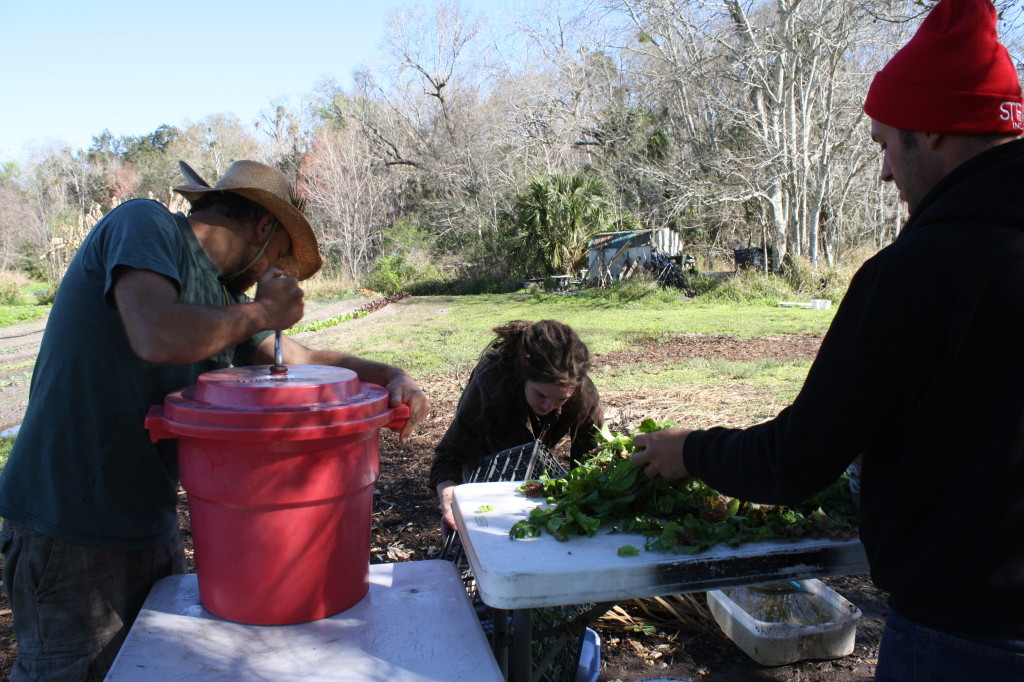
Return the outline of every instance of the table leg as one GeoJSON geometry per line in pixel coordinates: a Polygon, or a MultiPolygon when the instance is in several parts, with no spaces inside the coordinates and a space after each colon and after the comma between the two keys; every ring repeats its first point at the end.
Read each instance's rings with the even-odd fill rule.
{"type": "Polygon", "coordinates": [[[517,609],[512,612],[513,642],[512,641],[511,679],[515,682],[532,682],[532,647],[531,614],[530,609],[517,609]]]}
{"type": "Polygon", "coordinates": [[[509,680],[509,637],[508,633],[509,615],[507,611],[499,609],[490,609],[491,615],[493,631],[492,632],[492,649],[498,666],[503,678],[509,680]]]}

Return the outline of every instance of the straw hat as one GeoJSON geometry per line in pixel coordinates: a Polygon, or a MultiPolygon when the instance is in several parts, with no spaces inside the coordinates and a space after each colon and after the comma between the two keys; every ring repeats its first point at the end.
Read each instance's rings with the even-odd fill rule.
{"type": "Polygon", "coordinates": [[[302,280],[314,275],[322,265],[317,240],[310,224],[296,204],[291,184],[281,172],[269,166],[253,161],[241,160],[233,163],[213,188],[183,161],[179,161],[179,167],[188,184],[174,187],[173,190],[192,202],[211,192],[228,191],[242,196],[263,206],[279,221],[291,238],[291,253],[278,261],[277,266],[290,275],[302,280]]]}

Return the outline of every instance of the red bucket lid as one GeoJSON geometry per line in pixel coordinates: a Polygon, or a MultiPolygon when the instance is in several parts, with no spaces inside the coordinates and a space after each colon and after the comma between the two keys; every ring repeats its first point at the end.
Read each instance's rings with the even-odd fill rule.
{"type": "Polygon", "coordinates": [[[194,386],[166,395],[160,427],[178,435],[245,440],[264,440],[269,430],[282,440],[301,440],[350,434],[379,428],[391,422],[395,415],[389,407],[389,393],[378,385],[360,382],[353,371],[339,367],[312,365],[290,365],[284,374],[271,374],[269,365],[256,365],[211,371],[200,376],[194,386]]]}
{"type": "Polygon", "coordinates": [[[326,405],[339,405],[358,398],[362,388],[356,374],[351,370],[337,367],[313,365],[291,365],[284,374],[272,374],[267,365],[230,368],[208,372],[199,377],[194,387],[185,391],[189,399],[221,408],[263,411],[281,409],[298,409],[326,405]]]}

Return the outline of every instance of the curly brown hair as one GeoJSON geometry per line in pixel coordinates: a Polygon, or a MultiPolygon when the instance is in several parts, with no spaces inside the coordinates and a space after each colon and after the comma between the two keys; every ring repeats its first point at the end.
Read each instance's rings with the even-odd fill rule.
{"type": "Polygon", "coordinates": [[[543,320],[532,322],[513,320],[492,330],[497,336],[484,351],[481,359],[489,359],[505,366],[515,366],[523,382],[530,381],[575,387],[581,383],[591,369],[590,353],[587,347],[571,327],[555,320],[543,320]]]}

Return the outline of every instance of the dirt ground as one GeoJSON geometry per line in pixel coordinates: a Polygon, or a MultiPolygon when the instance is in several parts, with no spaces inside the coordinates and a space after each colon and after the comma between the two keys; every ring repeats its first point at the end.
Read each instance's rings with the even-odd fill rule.
{"type": "MultiPolygon", "coordinates": [[[[678,618],[653,600],[633,600],[622,604],[591,625],[601,638],[601,681],[666,679],[695,681],[742,682],[758,680],[844,682],[872,679],[885,611],[885,595],[875,589],[866,574],[825,578],[825,582],[861,609],[863,615],[857,629],[855,652],[841,660],[807,661],[775,668],[758,665],[730,641],[706,612],[704,593],[695,593],[671,602],[684,618],[678,618]]],[[[393,432],[383,432],[381,448],[381,474],[374,493],[371,563],[437,559],[441,547],[436,496],[425,484],[435,442],[439,441],[452,418],[461,388],[459,376],[415,377],[433,403],[431,414],[407,443],[399,443],[393,432]]],[[[691,357],[712,357],[730,360],[814,358],[820,338],[799,336],[744,340],[728,336],[681,335],[668,341],[595,357],[596,365],[612,367],[643,362],[652,364],[691,357]]],[[[44,322],[0,328],[0,430],[19,424],[27,401],[28,383],[44,322]]],[[[17,649],[5,597],[0,597],[0,676],[6,680],[17,649]]],[[[627,428],[645,415],[630,410],[630,403],[640,399],[623,391],[605,397],[612,428],[627,428]],[[629,423],[617,424],[614,415],[631,415],[629,423]]],[[[373,317],[398,314],[402,304],[397,302],[368,317],[338,326],[348,338],[365,330],[373,317]]],[[[309,309],[306,320],[326,318],[359,307],[365,299],[309,309]]],[[[303,335],[302,342],[318,347],[332,347],[338,339],[325,332],[303,335]]],[[[187,541],[189,536],[187,509],[183,494],[179,514],[187,541]]]]}

